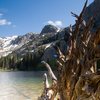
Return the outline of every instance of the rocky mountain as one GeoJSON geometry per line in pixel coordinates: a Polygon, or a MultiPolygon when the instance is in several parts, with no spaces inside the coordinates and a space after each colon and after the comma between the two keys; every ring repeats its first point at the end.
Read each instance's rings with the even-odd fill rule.
{"type": "Polygon", "coordinates": [[[49,25],[45,25],[40,34],[43,35],[44,34],[51,33],[55,33],[59,31],[59,28],[55,27],[57,26],[49,25]]]}
{"type": "Polygon", "coordinates": [[[94,23],[93,30],[95,30],[100,27],[100,0],[94,0],[94,2],[89,5],[86,9],[85,13],[84,14],[84,18],[87,22],[92,16],[94,19],[94,23]]]}
{"type": "Polygon", "coordinates": [[[14,40],[10,43],[12,44],[22,44],[22,45],[30,41],[37,36],[35,35],[37,34],[32,33],[28,33],[22,36],[19,36],[14,40]]]}
{"type": "Polygon", "coordinates": [[[0,38],[0,57],[7,56],[9,54],[14,53],[23,55],[27,52],[34,52],[32,51],[37,50],[37,48],[42,46],[46,48],[50,46],[50,44],[54,43],[53,42],[58,40],[57,38],[61,37],[57,35],[60,34],[56,31],[58,31],[58,28],[52,25],[45,25],[40,34],[32,33],[28,33],[24,35],[20,36],[14,36],[10,37],[0,38]]]}
{"type": "Polygon", "coordinates": [[[41,60],[50,60],[54,58],[55,53],[52,53],[56,51],[54,51],[48,50],[54,47],[51,46],[58,42],[60,38],[59,37],[59,33],[56,31],[59,29],[54,26],[50,25],[46,25],[42,30],[41,34],[29,33],[26,34],[22,36],[11,36],[13,37],[0,38],[0,56],[1,58],[0,63],[0,67],[3,68],[4,68],[6,65],[7,69],[11,68],[10,66],[14,67],[15,70],[15,66],[17,66],[16,69],[21,70],[27,69],[28,70],[32,70],[35,69],[31,67],[34,66],[32,65],[37,66],[38,62],[39,64],[41,60]],[[28,61],[29,65],[26,64],[28,61]],[[52,55],[49,57],[47,56],[52,55]],[[30,58],[30,62],[29,60],[30,58]],[[45,33],[46,32],[48,33],[45,33]],[[29,68],[26,68],[27,67],[29,68]]]}
{"type": "Polygon", "coordinates": [[[30,41],[38,35],[32,33],[28,33],[22,36],[14,36],[10,37],[0,38],[0,57],[6,56],[16,50],[22,47],[22,46],[30,41]]]}
{"type": "Polygon", "coordinates": [[[6,56],[14,50],[15,50],[15,48],[19,45],[10,43],[15,40],[17,37],[18,36],[11,36],[13,37],[0,38],[0,56],[6,56]]]}

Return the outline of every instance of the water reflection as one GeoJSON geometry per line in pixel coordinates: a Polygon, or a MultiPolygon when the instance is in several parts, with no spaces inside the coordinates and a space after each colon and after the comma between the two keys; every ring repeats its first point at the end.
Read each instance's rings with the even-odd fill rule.
{"type": "Polygon", "coordinates": [[[40,94],[42,90],[43,85],[42,76],[44,72],[0,72],[0,100],[37,100],[37,98],[40,94]]]}

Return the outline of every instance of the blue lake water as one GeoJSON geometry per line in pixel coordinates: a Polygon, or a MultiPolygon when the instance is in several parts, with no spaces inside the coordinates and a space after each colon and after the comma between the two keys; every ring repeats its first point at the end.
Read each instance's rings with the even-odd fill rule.
{"type": "Polygon", "coordinates": [[[0,72],[0,100],[37,100],[37,97],[40,96],[41,93],[43,88],[43,73],[45,72],[0,72]]]}

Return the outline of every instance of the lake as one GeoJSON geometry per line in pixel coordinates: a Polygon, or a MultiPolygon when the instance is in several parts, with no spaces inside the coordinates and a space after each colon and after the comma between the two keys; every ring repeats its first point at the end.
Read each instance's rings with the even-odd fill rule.
{"type": "Polygon", "coordinates": [[[40,96],[43,88],[43,73],[45,72],[0,72],[0,100],[37,100],[37,97],[40,96]]]}

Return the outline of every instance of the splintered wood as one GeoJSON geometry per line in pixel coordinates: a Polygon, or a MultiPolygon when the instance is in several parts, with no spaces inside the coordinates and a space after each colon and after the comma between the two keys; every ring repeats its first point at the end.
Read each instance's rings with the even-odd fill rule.
{"type": "Polygon", "coordinates": [[[45,76],[44,85],[44,89],[42,94],[39,98],[39,100],[100,100],[100,74],[98,70],[97,69],[96,63],[99,59],[100,61],[100,28],[98,28],[96,32],[92,32],[91,30],[93,27],[93,18],[92,16],[88,22],[85,22],[83,19],[83,15],[86,8],[87,2],[88,1],[86,1],[82,11],[79,16],[73,13],[72,14],[75,18],[76,16],[76,23],[73,29],[71,25],[69,28],[69,34],[70,34],[69,38],[66,38],[69,40],[64,40],[67,42],[68,46],[68,48],[65,55],[63,54],[58,46],[54,46],[55,50],[56,50],[58,55],[57,62],[57,66],[58,74],[57,79],[50,67],[50,65],[43,61],[42,63],[46,66],[49,72],[49,74],[52,80],[52,83],[50,87],[46,73],[44,76],[45,76]]]}

